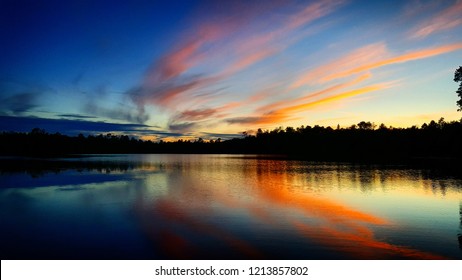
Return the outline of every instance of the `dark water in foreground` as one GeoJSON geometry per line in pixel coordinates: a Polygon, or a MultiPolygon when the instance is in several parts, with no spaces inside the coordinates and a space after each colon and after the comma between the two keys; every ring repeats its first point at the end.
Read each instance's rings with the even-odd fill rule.
{"type": "Polygon", "coordinates": [[[433,259],[439,258],[462,259],[461,239],[457,237],[462,233],[462,180],[433,175],[424,170],[362,166],[326,163],[326,164],[224,155],[121,155],[85,157],[78,159],[53,160],[47,163],[39,162],[20,168],[0,168],[0,250],[2,259],[267,259],[433,259]]]}

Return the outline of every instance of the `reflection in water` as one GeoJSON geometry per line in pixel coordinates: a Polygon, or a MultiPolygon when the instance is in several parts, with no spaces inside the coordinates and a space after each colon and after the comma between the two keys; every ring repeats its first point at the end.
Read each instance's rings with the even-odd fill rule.
{"type": "MultiPolygon", "coordinates": [[[[310,194],[301,194],[291,191],[290,188],[293,184],[287,177],[287,173],[272,173],[270,169],[265,172],[259,172],[259,176],[258,180],[259,184],[260,196],[268,200],[276,205],[287,207],[288,202],[290,202],[289,207],[298,209],[304,213],[305,217],[316,218],[317,223],[305,223],[300,220],[295,220],[291,221],[295,229],[299,230],[303,235],[310,239],[322,244],[346,253],[355,258],[385,258],[389,257],[430,258],[430,259],[439,258],[439,256],[422,252],[415,250],[393,245],[376,239],[370,225],[390,225],[391,222],[379,217],[375,216],[359,211],[335,201],[310,194]]],[[[364,182],[364,176],[361,185],[369,185],[364,182]]]]}
{"type": "Polygon", "coordinates": [[[462,251],[462,202],[460,202],[459,207],[460,223],[458,237],[459,247],[462,251]]]}
{"type": "Polygon", "coordinates": [[[461,180],[436,178],[420,170],[389,169],[335,164],[313,164],[305,162],[209,155],[137,155],[114,157],[98,157],[66,161],[61,168],[59,162],[51,163],[51,170],[59,169],[58,174],[42,167],[41,178],[32,178],[18,169],[3,170],[0,183],[0,211],[2,227],[8,230],[1,233],[3,253],[2,258],[83,258],[252,259],[415,259],[461,258],[462,206],[458,205],[461,198],[461,180]],[[454,231],[459,228],[458,243],[454,241],[454,231]]]}

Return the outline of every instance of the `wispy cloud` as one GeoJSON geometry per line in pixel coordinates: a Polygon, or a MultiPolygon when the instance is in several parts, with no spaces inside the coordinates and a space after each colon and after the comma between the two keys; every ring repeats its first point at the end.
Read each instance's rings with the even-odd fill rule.
{"type": "Polygon", "coordinates": [[[286,114],[290,112],[302,111],[319,105],[334,102],[359,95],[365,94],[374,91],[384,89],[388,86],[384,84],[377,84],[368,86],[356,89],[338,94],[317,100],[310,102],[305,103],[287,107],[276,111],[277,113],[282,114],[286,114]]]}
{"type": "Polygon", "coordinates": [[[325,83],[332,80],[343,78],[363,72],[372,70],[381,67],[389,65],[403,63],[415,60],[423,59],[462,49],[462,43],[455,43],[427,49],[413,51],[399,55],[391,55],[384,43],[377,43],[360,48],[338,59],[309,71],[303,75],[292,84],[292,88],[296,88],[304,85],[318,83],[325,83]]]}
{"type": "MultiPolygon", "coordinates": [[[[189,107],[184,104],[193,103],[200,104],[199,99],[205,99],[209,97],[198,94],[199,92],[218,85],[234,74],[276,54],[290,45],[290,37],[295,35],[294,31],[333,12],[344,1],[330,0],[307,4],[300,9],[294,10],[294,6],[277,4],[269,7],[266,11],[276,7],[284,7],[289,13],[285,15],[279,15],[277,21],[269,28],[265,25],[261,26],[260,12],[261,7],[244,11],[244,15],[241,20],[236,14],[225,14],[213,24],[206,20],[191,30],[184,38],[180,38],[172,51],[165,54],[155,61],[146,73],[140,85],[127,92],[129,97],[138,107],[141,112],[145,112],[145,106],[152,105],[175,112],[180,107],[189,107]],[[209,64],[213,64],[212,58],[225,57],[227,62],[219,65],[226,65],[222,70],[213,72],[198,70],[209,64]],[[280,40],[287,43],[281,45],[280,40]],[[249,28],[253,32],[248,32],[249,28]]],[[[173,119],[178,118],[183,120],[188,116],[192,117],[188,122],[197,121],[198,114],[188,114],[195,111],[200,112],[203,108],[192,107],[187,114],[173,116],[173,119]]]]}
{"type": "Polygon", "coordinates": [[[438,47],[415,51],[411,52],[401,55],[395,56],[390,58],[367,64],[361,65],[355,68],[342,72],[326,76],[323,80],[326,81],[345,77],[350,75],[359,73],[365,71],[369,71],[376,68],[393,64],[405,63],[405,62],[427,58],[462,49],[462,43],[456,43],[438,47]]]}
{"type": "Polygon", "coordinates": [[[144,84],[136,88],[129,90],[128,94],[131,99],[138,107],[140,111],[144,112],[146,105],[154,105],[159,106],[165,109],[175,109],[179,102],[177,102],[179,98],[183,98],[182,101],[186,101],[198,92],[193,92],[193,91],[207,86],[214,82],[216,78],[208,78],[200,76],[195,76],[191,77],[179,78],[162,83],[150,85],[144,84]],[[186,94],[190,94],[190,96],[185,96],[186,94]]]}
{"type": "Polygon", "coordinates": [[[308,71],[300,76],[296,81],[292,83],[291,88],[297,88],[305,85],[321,83],[328,81],[330,76],[334,73],[342,73],[358,67],[358,65],[367,64],[373,61],[378,61],[386,57],[389,53],[384,42],[377,43],[368,45],[359,48],[345,55],[326,64],[317,67],[308,71]]]}
{"type": "Polygon", "coordinates": [[[327,0],[323,1],[318,1],[301,8],[301,11],[294,12],[282,20],[275,28],[255,34],[251,37],[238,42],[238,44],[233,48],[237,50],[238,57],[227,69],[223,71],[222,75],[230,75],[249,67],[254,64],[278,53],[287,48],[301,38],[295,31],[307,25],[316,20],[328,15],[336,10],[345,1],[333,0],[327,0]],[[279,43],[284,41],[284,45],[279,43]]]}
{"type": "MultiPolygon", "coordinates": [[[[259,125],[264,125],[271,124],[276,125],[285,122],[299,119],[296,114],[322,105],[326,105],[346,99],[391,87],[391,84],[376,84],[369,86],[363,87],[333,95],[316,100],[299,104],[282,107],[270,111],[256,116],[230,118],[226,120],[227,123],[232,124],[259,125]]],[[[278,106],[285,104],[281,102],[278,106]]]]}
{"type": "Polygon", "coordinates": [[[198,124],[194,122],[184,122],[180,123],[176,122],[177,123],[169,123],[168,127],[169,131],[177,132],[183,134],[197,128],[198,126],[198,124]]]}
{"type": "Polygon", "coordinates": [[[59,114],[55,116],[65,118],[78,119],[92,119],[96,118],[95,116],[91,116],[78,114],[59,114]]]}
{"type": "Polygon", "coordinates": [[[2,98],[0,100],[0,113],[8,115],[21,115],[28,112],[34,108],[38,107],[38,93],[31,93],[25,92],[27,93],[21,93],[2,98]]]}
{"type": "Polygon", "coordinates": [[[334,93],[342,89],[344,89],[360,83],[372,77],[371,73],[366,73],[350,81],[342,83],[337,84],[321,90],[314,92],[310,92],[298,98],[294,99],[288,99],[276,102],[271,103],[258,108],[256,112],[270,112],[276,110],[281,107],[285,106],[292,105],[316,98],[334,93]]]}
{"type": "Polygon", "coordinates": [[[68,135],[76,135],[80,133],[87,133],[92,134],[114,132],[128,134],[155,134],[163,131],[157,131],[151,130],[151,127],[147,125],[137,124],[124,124],[100,122],[83,120],[67,119],[55,119],[32,117],[24,117],[0,116],[0,131],[9,131],[28,132],[35,128],[41,128],[51,133],[59,132],[68,135]]]}
{"type": "Polygon", "coordinates": [[[450,6],[438,13],[434,16],[430,18],[425,20],[412,30],[411,38],[416,38],[420,39],[442,31],[448,30],[458,26],[462,25],[462,1],[459,0],[450,6]]]}
{"type": "Polygon", "coordinates": [[[119,106],[110,108],[111,107],[104,107],[100,105],[93,101],[88,103],[83,107],[84,111],[90,114],[115,120],[120,120],[125,121],[142,124],[146,122],[150,117],[144,112],[139,111],[128,107],[119,106]]]}

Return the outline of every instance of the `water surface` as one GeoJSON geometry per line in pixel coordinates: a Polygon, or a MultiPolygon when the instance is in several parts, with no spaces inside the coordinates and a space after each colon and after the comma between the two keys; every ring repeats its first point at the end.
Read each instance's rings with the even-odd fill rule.
{"type": "Polygon", "coordinates": [[[0,246],[2,259],[441,259],[462,259],[461,240],[462,226],[462,181],[423,170],[398,167],[364,166],[339,163],[317,163],[250,156],[222,155],[112,155],[38,161],[30,161],[26,163],[3,164],[0,170],[0,246]]]}

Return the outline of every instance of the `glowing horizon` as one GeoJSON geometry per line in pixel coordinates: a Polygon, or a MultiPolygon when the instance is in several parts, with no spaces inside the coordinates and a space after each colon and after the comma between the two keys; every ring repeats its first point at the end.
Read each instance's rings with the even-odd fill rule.
{"type": "Polygon", "coordinates": [[[208,138],[232,136],[244,131],[301,125],[346,126],[366,121],[397,127],[408,127],[444,117],[448,122],[462,117],[456,106],[456,85],[453,81],[454,70],[462,64],[462,1],[418,1],[410,3],[399,1],[358,1],[336,0],[314,1],[236,1],[194,1],[170,3],[114,3],[109,7],[102,2],[91,3],[51,1],[38,1],[32,9],[24,9],[20,1],[2,5],[4,27],[0,32],[5,41],[0,72],[0,116],[22,118],[59,119],[77,123],[90,122],[138,126],[136,131],[106,129],[113,133],[128,133],[149,139],[208,138]]]}

